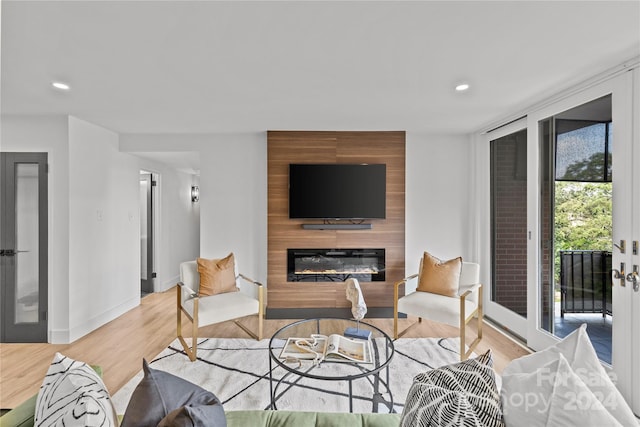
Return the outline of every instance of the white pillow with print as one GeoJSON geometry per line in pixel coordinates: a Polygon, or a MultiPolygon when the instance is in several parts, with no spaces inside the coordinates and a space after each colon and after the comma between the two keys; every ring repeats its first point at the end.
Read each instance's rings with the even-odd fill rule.
{"type": "Polygon", "coordinates": [[[116,413],[108,392],[99,375],[88,365],[56,353],[43,382],[37,398],[34,422],[35,427],[85,426],[90,427],[117,427],[118,425],[116,413]]]}

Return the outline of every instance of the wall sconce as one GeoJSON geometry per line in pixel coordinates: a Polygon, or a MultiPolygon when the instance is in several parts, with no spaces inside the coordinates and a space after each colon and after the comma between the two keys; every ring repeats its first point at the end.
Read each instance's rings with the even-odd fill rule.
{"type": "Polygon", "coordinates": [[[190,191],[191,197],[191,201],[194,202],[194,203],[199,201],[199,187],[197,186],[191,186],[191,193],[190,191]]]}

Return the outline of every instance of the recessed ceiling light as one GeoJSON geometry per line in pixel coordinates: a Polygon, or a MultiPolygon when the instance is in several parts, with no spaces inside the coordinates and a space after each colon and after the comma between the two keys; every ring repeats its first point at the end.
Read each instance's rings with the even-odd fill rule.
{"type": "Polygon", "coordinates": [[[461,92],[459,91],[464,91],[468,90],[470,86],[469,85],[468,83],[461,83],[457,85],[456,84],[455,90],[461,92]]]}
{"type": "Polygon", "coordinates": [[[70,90],[70,86],[68,84],[60,82],[53,82],[52,85],[54,88],[62,90],[70,90]]]}

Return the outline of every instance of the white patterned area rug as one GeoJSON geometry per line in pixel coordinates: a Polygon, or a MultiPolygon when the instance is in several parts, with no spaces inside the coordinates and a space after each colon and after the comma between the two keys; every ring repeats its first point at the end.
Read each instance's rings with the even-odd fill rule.
{"type": "MultiPolygon", "coordinates": [[[[162,370],[183,378],[212,392],[221,400],[225,410],[262,410],[270,408],[269,340],[233,339],[222,339],[210,338],[201,340],[198,345],[198,359],[191,363],[177,340],[150,362],[152,368],[162,370]]],[[[353,412],[402,412],[405,399],[414,377],[419,373],[459,361],[458,348],[459,339],[454,338],[402,338],[394,341],[395,353],[389,366],[389,386],[393,400],[393,407],[386,385],[386,373],[383,369],[380,375],[381,383],[371,376],[352,381],[353,412]]],[[[285,410],[339,412],[349,412],[349,389],[347,381],[333,381],[310,379],[289,375],[277,389],[277,408],[285,410]]],[[[143,376],[141,371],[111,398],[118,414],[124,414],[128,402],[133,391],[143,376]]],[[[340,363],[332,363],[313,368],[320,371],[326,369],[354,369],[340,363]]],[[[287,372],[284,368],[275,367],[272,374],[275,381],[281,379],[287,372]]],[[[304,361],[311,367],[311,361],[304,361]]]]}

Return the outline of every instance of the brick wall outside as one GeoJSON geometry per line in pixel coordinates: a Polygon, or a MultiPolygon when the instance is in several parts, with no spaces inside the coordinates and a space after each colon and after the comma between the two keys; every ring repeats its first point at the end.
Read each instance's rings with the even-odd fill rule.
{"type": "Polygon", "coordinates": [[[551,287],[553,282],[554,248],[554,242],[553,238],[554,234],[554,193],[555,179],[554,168],[549,166],[550,155],[554,145],[549,134],[549,128],[546,123],[541,130],[543,137],[543,145],[541,159],[546,165],[543,169],[542,175],[541,214],[542,219],[541,238],[540,246],[541,250],[540,256],[541,260],[541,276],[539,279],[542,285],[541,293],[542,297],[541,305],[542,323],[540,326],[545,330],[552,332],[553,316],[553,299],[551,296],[551,287]]]}
{"type": "Polygon", "coordinates": [[[493,289],[493,301],[523,316],[527,316],[527,189],[526,172],[521,169],[526,167],[526,162],[518,161],[517,145],[522,144],[521,149],[526,150],[526,132],[523,136],[518,133],[518,137],[511,135],[492,141],[493,176],[494,260],[493,289]]]}

